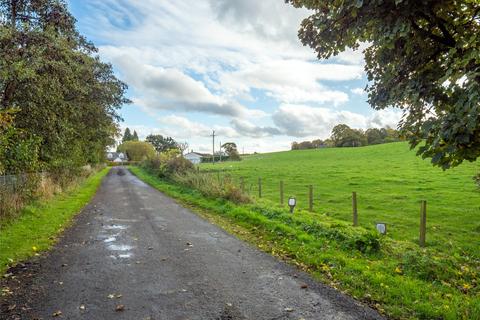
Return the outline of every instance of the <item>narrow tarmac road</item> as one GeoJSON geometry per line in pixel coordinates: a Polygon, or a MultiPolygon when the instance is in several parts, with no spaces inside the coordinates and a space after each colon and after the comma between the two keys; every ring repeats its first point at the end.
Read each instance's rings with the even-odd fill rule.
{"type": "Polygon", "coordinates": [[[105,179],[94,199],[75,220],[73,227],[69,229],[51,252],[30,262],[12,269],[13,275],[6,282],[12,293],[0,302],[1,319],[116,319],[172,319],[176,320],[243,319],[383,319],[374,310],[360,305],[352,299],[311,279],[308,275],[259,251],[199,217],[173,200],[142,182],[126,170],[114,167],[105,179]]]}

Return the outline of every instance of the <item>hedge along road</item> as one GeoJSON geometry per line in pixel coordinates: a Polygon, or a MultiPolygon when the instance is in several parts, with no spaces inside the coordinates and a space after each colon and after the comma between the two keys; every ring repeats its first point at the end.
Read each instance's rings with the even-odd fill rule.
{"type": "Polygon", "coordinates": [[[306,274],[254,248],[221,230],[141,181],[125,169],[114,168],[106,177],[93,201],[79,214],[74,223],[51,252],[28,263],[13,268],[3,285],[4,296],[1,300],[1,319],[59,318],[76,319],[298,319],[383,319],[375,311],[336,291],[313,280],[306,274]]]}

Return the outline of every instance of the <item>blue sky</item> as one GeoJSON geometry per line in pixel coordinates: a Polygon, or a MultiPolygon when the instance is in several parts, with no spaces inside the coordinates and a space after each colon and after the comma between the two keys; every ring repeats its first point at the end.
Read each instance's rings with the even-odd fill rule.
{"type": "Polygon", "coordinates": [[[171,136],[180,141],[187,141],[193,150],[207,152],[211,150],[211,130],[215,129],[221,142],[233,141],[246,152],[265,152],[289,149],[291,142],[328,137],[334,124],[344,123],[356,128],[395,126],[401,114],[393,110],[373,111],[366,102],[367,97],[363,89],[367,83],[363,68],[363,56],[361,51],[348,51],[326,61],[319,61],[311,49],[302,46],[296,35],[301,21],[309,15],[308,11],[294,8],[280,0],[199,0],[195,1],[163,0],[68,0],[69,8],[78,21],[78,30],[98,47],[102,60],[113,64],[117,76],[129,85],[128,95],[133,104],[122,107],[121,114],[125,121],[120,126],[136,130],[142,139],[151,132],[171,136]]]}

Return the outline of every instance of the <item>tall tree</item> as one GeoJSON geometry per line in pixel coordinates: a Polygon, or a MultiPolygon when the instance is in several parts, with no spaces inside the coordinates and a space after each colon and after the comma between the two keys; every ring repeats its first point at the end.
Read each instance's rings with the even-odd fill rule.
{"type": "Polygon", "coordinates": [[[1,0],[0,8],[0,110],[17,109],[13,127],[23,132],[23,136],[28,139],[37,139],[41,141],[38,151],[39,160],[45,168],[76,167],[86,163],[101,161],[106,147],[114,142],[114,138],[118,131],[119,116],[116,110],[129,101],[124,96],[126,86],[115,77],[110,65],[102,63],[96,55],[96,48],[77,32],[74,19],[67,10],[64,1],[56,0],[1,0]]]}
{"type": "Polygon", "coordinates": [[[356,147],[363,146],[367,145],[367,139],[365,135],[362,130],[352,129],[348,125],[344,124],[340,124],[335,126],[332,130],[331,138],[334,142],[336,147],[356,147]]]}
{"type": "Polygon", "coordinates": [[[224,149],[228,156],[230,160],[237,160],[235,161],[241,160],[241,158],[239,154],[237,149],[237,145],[233,142],[226,142],[228,143],[224,143],[221,147],[224,149]]]}
{"type": "Polygon", "coordinates": [[[362,42],[365,46],[365,69],[370,83],[368,87],[369,103],[376,109],[395,107],[404,111],[404,116],[399,125],[404,134],[408,134],[408,138],[412,147],[420,145],[417,154],[431,158],[432,163],[445,169],[460,164],[464,160],[475,161],[480,154],[480,2],[469,0],[389,0],[385,1],[285,0],[297,7],[304,7],[313,11],[312,15],[304,20],[299,31],[299,36],[304,45],[311,46],[322,60],[342,52],[347,48],[357,49],[362,42]]]}
{"type": "Polygon", "coordinates": [[[172,149],[178,149],[178,147],[177,143],[173,138],[169,137],[164,137],[161,135],[152,135],[152,134],[146,137],[146,141],[152,144],[156,151],[159,153],[172,149]]]}
{"type": "Polygon", "coordinates": [[[133,140],[133,136],[129,128],[127,127],[124,132],[122,139],[122,143],[129,141],[132,141],[133,140]]]}
{"type": "Polygon", "coordinates": [[[132,137],[132,141],[139,141],[139,138],[137,132],[136,133],[135,129],[132,137]]]}
{"type": "Polygon", "coordinates": [[[185,151],[187,150],[189,146],[188,142],[185,141],[181,143],[177,143],[178,149],[179,149],[182,156],[183,156],[185,151]]]}

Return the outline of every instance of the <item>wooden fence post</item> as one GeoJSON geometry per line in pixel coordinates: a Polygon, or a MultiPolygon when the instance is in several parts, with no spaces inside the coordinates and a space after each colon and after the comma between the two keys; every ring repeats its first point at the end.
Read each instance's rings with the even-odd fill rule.
{"type": "Polygon", "coordinates": [[[353,226],[358,226],[358,219],[357,202],[357,197],[356,192],[352,192],[352,200],[353,222],[353,226]]]}
{"type": "Polygon", "coordinates": [[[258,178],[258,195],[260,199],[262,196],[262,183],[261,178],[258,178]]]}
{"type": "Polygon", "coordinates": [[[419,244],[421,247],[425,247],[426,243],[426,205],[427,203],[424,199],[422,202],[421,200],[420,221],[420,231],[419,244]]]}
{"type": "Polygon", "coordinates": [[[313,210],[313,185],[309,185],[309,211],[312,212],[313,210]]]}
{"type": "Polygon", "coordinates": [[[280,204],[283,205],[284,203],[284,184],[283,180],[281,181],[280,182],[280,204]]]}
{"type": "Polygon", "coordinates": [[[240,177],[240,185],[242,193],[246,192],[245,191],[244,177],[242,177],[244,176],[240,177]]]}

